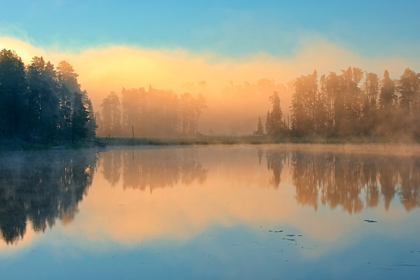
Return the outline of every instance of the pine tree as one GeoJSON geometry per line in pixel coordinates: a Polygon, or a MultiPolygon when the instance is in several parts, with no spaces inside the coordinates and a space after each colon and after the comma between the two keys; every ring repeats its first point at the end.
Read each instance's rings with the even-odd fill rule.
{"type": "Polygon", "coordinates": [[[272,125],[271,118],[270,114],[271,115],[269,111],[267,111],[265,126],[265,130],[267,135],[271,136],[272,134],[272,125]]]}
{"type": "Polygon", "coordinates": [[[86,127],[86,124],[89,120],[89,114],[82,100],[82,94],[75,92],[74,94],[73,111],[71,119],[71,129],[72,141],[84,138],[87,136],[88,130],[86,127]]]}
{"type": "Polygon", "coordinates": [[[283,116],[282,111],[280,105],[280,99],[277,92],[274,92],[269,98],[269,99],[272,104],[272,110],[270,114],[270,116],[271,136],[280,136],[282,133],[284,129],[283,122],[283,116]]]}
{"type": "Polygon", "coordinates": [[[382,83],[382,86],[380,91],[379,104],[381,109],[389,109],[395,105],[396,99],[395,91],[396,89],[394,83],[390,78],[389,76],[389,72],[385,69],[384,76],[382,83]]]}
{"type": "Polygon", "coordinates": [[[25,101],[27,90],[27,85],[24,65],[21,59],[14,51],[3,49],[0,53],[0,134],[11,136],[16,135],[22,126],[26,126],[30,123],[26,122],[28,118],[25,101]]]}
{"type": "Polygon", "coordinates": [[[261,121],[261,117],[260,116],[258,122],[257,126],[257,130],[254,133],[255,136],[263,136],[264,134],[264,129],[261,121]]]}

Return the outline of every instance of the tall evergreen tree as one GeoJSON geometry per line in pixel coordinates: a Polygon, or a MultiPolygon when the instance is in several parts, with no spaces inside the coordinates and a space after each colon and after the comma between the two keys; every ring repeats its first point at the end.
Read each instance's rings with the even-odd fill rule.
{"type": "Polygon", "coordinates": [[[25,71],[24,65],[21,59],[14,51],[3,49],[0,53],[0,134],[11,136],[16,135],[25,123],[26,129],[28,124],[24,118],[29,116],[26,115],[28,103],[26,100],[27,87],[25,71]]]}
{"type": "Polygon", "coordinates": [[[418,74],[411,70],[412,69],[407,68],[404,72],[399,81],[398,90],[401,96],[400,99],[400,108],[404,110],[407,115],[411,115],[417,108],[418,99],[420,84],[420,79],[418,74]]]}
{"type": "Polygon", "coordinates": [[[394,82],[390,79],[388,70],[385,70],[384,75],[384,77],[382,81],[382,86],[380,91],[379,104],[381,109],[389,109],[394,106],[396,101],[397,97],[395,94],[396,89],[395,86],[394,82]]]}
{"type": "Polygon", "coordinates": [[[272,105],[272,110],[270,114],[270,124],[271,128],[270,132],[270,136],[280,136],[284,130],[283,115],[280,104],[280,99],[277,92],[274,92],[269,98],[270,101],[272,105]]]}
{"type": "Polygon", "coordinates": [[[254,133],[255,136],[264,136],[264,129],[261,121],[261,117],[259,117],[257,126],[257,130],[254,133]]]}
{"type": "Polygon", "coordinates": [[[265,131],[267,135],[272,135],[272,126],[271,115],[269,111],[267,111],[266,119],[265,124],[265,131]]]}
{"type": "Polygon", "coordinates": [[[75,92],[74,94],[73,111],[71,121],[71,129],[72,141],[82,139],[86,137],[88,133],[88,129],[86,128],[86,124],[89,120],[89,114],[82,100],[82,94],[75,92]]]}

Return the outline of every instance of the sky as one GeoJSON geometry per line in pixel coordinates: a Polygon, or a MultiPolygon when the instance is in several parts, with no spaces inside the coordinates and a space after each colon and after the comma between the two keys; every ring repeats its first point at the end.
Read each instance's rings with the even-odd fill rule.
{"type": "Polygon", "coordinates": [[[420,7],[420,1],[405,0],[401,1],[378,0],[362,1],[357,0],[349,1],[245,1],[118,1],[102,0],[83,1],[56,0],[18,1],[3,1],[0,11],[0,34],[26,40],[38,47],[56,50],[81,51],[85,48],[118,44],[157,49],[183,49],[193,52],[211,52],[226,56],[240,57],[262,52],[278,56],[291,56],[305,39],[313,37],[320,37],[334,44],[367,56],[382,56],[397,55],[407,58],[413,58],[419,55],[420,39],[420,18],[418,14],[420,7]]]}
{"type": "Polygon", "coordinates": [[[378,0],[362,1],[357,0],[347,1],[270,1],[266,0],[254,1],[125,1],[97,0],[86,1],[54,0],[16,1],[2,1],[0,11],[0,48],[14,49],[27,64],[34,55],[41,56],[57,65],[63,59],[74,65],[83,89],[88,91],[97,110],[103,97],[111,91],[120,92],[122,88],[154,87],[184,93],[186,84],[196,84],[206,80],[208,97],[215,96],[228,84],[256,83],[261,79],[269,79],[278,83],[286,84],[301,75],[311,74],[316,69],[320,75],[332,71],[338,72],[350,66],[377,73],[381,77],[385,69],[389,70],[391,77],[398,78],[407,67],[420,72],[420,1],[403,0],[399,1],[378,0]]]}

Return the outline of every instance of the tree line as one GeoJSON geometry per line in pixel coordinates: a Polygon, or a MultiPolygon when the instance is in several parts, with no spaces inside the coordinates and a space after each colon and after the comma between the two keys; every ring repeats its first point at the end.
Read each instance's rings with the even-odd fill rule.
{"type": "Polygon", "coordinates": [[[29,65],[25,66],[21,58],[14,51],[3,49],[0,53],[0,137],[12,138],[17,137],[22,137],[26,139],[47,139],[74,140],[94,137],[96,133],[96,123],[91,102],[86,91],[82,91],[77,79],[78,75],[67,61],[61,61],[56,68],[50,61],[46,62],[42,57],[35,56],[29,65]]]}
{"type": "Polygon", "coordinates": [[[364,72],[358,68],[350,68],[341,71],[341,75],[331,71],[328,75],[322,75],[319,80],[316,70],[311,74],[297,78],[294,83],[295,90],[292,99],[290,120],[283,115],[278,94],[274,92],[270,98],[272,105],[272,110],[267,112],[264,128],[260,117],[254,135],[260,136],[267,135],[273,137],[293,136],[298,137],[318,136],[329,137],[372,136],[397,136],[420,137],[420,74],[407,68],[398,80],[391,79],[387,70],[381,80],[376,73],[364,72]]]}
{"type": "Polygon", "coordinates": [[[160,90],[149,87],[148,91],[143,88],[135,89],[122,89],[121,98],[114,92],[109,93],[103,100],[101,104],[101,111],[96,113],[96,117],[98,124],[98,135],[104,136],[135,137],[167,137],[181,135],[196,135],[198,131],[198,124],[199,118],[203,110],[207,108],[207,103],[205,98],[201,93],[195,97],[188,93],[184,93],[180,97],[171,91],[160,90]]]}

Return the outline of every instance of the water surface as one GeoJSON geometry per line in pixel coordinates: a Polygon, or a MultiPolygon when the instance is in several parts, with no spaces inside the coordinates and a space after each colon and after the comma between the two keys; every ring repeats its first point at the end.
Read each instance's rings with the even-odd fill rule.
{"type": "Polygon", "coordinates": [[[417,279],[420,272],[420,157],[409,153],[403,155],[382,149],[322,149],[272,145],[268,146],[232,146],[141,148],[120,148],[103,151],[94,150],[19,152],[0,154],[0,269],[3,279],[93,279],[255,279],[417,279]]]}

